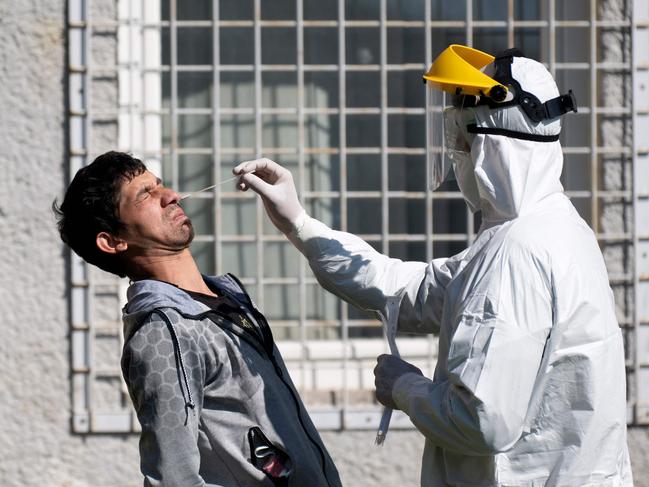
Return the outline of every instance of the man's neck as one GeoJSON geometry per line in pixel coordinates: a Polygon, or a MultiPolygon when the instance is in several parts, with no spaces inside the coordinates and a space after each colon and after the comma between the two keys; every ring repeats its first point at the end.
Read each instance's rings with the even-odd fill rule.
{"type": "Polygon", "coordinates": [[[143,257],[139,259],[138,266],[138,272],[133,276],[134,280],[150,279],[154,279],[171,283],[183,289],[209,295],[217,295],[207,285],[204,280],[189,249],[185,249],[177,254],[163,257],[143,257]]]}

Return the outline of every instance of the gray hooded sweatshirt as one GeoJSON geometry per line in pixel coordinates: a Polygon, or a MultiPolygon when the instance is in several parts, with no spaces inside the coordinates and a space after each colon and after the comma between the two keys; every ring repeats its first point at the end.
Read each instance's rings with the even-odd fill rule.
{"type": "Polygon", "coordinates": [[[140,441],[141,468],[145,486],[235,486],[340,487],[341,483],[336,469],[304,407],[275,345],[267,322],[234,276],[203,277],[209,287],[218,294],[231,297],[242,312],[239,324],[192,298],[181,289],[163,281],[149,280],[135,282],[128,288],[128,302],[123,311],[125,343],[122,359],[122,371],[142,429],[140,441]]]}

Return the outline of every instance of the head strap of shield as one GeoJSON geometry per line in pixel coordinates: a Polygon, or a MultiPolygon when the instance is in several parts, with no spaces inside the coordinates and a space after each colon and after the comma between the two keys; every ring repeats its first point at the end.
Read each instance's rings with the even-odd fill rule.
{"type": "Polygon", "coordinates": [[[511,66],[515,57],[526,57],[518,48],[511,48],[498,53],[494,60],[495,72],[493,79],[510,89],[513,94],[513,99],[499,102],[489,97],[481,96],[478,104],[485,104],[492,108],[500,108],[519,104],[528,117],[535,123],[556,118],[570,111],[577,112],[577,102],[571,89],[565,94],[549,100],[543,103],[533,94],[522,89],[521,85],[512,75],[511,66]]]}

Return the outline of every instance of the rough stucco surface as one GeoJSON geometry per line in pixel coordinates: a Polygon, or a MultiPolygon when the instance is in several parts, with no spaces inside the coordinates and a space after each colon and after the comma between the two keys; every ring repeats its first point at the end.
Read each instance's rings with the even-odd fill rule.
{"type": "MultiPolygon", "coordinates": [[[[61,0],[1,0],[0,5],[0,166],[0,238],[5,253],[0,262],[0,300],[3,316],[0,352],[2,371],[0,378],[0,486],[40,485],[69,487],[142,485],[138,469],[137,437],[132,435],[72,435],[70,424],[70,377],[65,253],[56,233],[50,207],[52,200],[62,194],[67,176],[66,156],[65,95],[65,2],[61,0]]],[[[373,431],[339,433],[326,431],[323,436],[347,486],[391,485],[412,486],[418,484],[423,438],[415,431],[392,431],[383,449],[373,446],[373,431]]],[[[630,430],[629,441],[637,486],[649,485],[649,435],[647,429],[638,428],[630,430]]]]}

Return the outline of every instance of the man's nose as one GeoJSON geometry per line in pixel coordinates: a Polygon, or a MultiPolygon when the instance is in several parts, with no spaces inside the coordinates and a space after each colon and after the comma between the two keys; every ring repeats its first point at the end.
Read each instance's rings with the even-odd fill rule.
{"type": "Polygon", "coordinates": [[[180,199],[180,195],[171,188],[164,188],[161,200],[162,206],[165,207],[170,204],[177,204],[180,199]]]}

